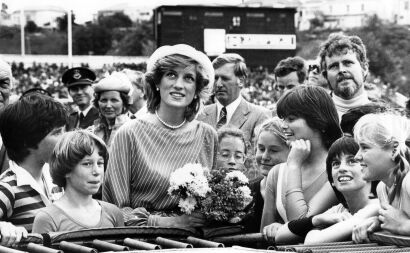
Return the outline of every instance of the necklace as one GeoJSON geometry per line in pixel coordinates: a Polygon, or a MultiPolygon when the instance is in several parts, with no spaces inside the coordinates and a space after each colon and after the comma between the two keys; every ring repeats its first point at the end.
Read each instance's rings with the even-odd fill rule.
{"type": "Polygon", "coordinates": [[[162,120],[158,114],[157,110],[156,109],[155,114],[156,116],[159,121],[165,126],[171,129],[176,129],[180,128],[186,123],[186,119],[184,117],[184,121],[181,124],[177,125],[173,126],[175,125],[171,125],[167,123],[163,120],[162,120]]]}

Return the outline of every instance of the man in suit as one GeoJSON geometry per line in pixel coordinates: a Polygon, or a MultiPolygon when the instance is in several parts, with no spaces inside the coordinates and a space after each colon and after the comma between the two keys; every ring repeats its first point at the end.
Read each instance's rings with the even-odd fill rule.
{"type": "Polygon", "coordinates": [[[94,121],[99,117],[98,109],[94,108],[91,102],[93,97],[93,89],[91,86],[94,81],[95,81],[96,77],[95,73],[91,70],[87,68],[81,67],[76,67],[67,70],[62,77],[62,81],[68,89],[70,95],[73,99],[74,103],[78,106],[78,111],[74,112],[69,115],[68,122],[66,126],[66,130],[69,131],[76,128],[80,128],[84,129],[92,125],[94,121]]]}
{"type": "MultiPolygon", "coordinates": [[[[267,109],[247,102],[240,94],[242,88],[246,82],[247,74],[247,68],[244,60],[240,55],[233,53],[227,53],[219,56],[212,62],[215,72],[215,77],[214,90],[216,103],[205,106],[204,111],[198,116],[198,120],[205,122],[217,129],[226,124],[239,128],[244,132],[245,140],[250,147],[253,147],[256,134],[256,127],[271,116],[271,112],[267,109]]],[[[247,149],[251,151],[254,149],[247,149]]]]}

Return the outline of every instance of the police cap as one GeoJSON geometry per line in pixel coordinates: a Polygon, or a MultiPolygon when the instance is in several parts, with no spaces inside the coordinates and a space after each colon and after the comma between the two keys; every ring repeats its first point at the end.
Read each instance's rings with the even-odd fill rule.
{"type": "Polygon", "coordinates": [[[94,82],[96,78],[96,74],[91,70],[87,68],[83,67],[74,67],[76,68],[71,68],[64,72],[63,76],[62,77],[62,81],[67,88],[78,85],[92,85],[94,82]]]}

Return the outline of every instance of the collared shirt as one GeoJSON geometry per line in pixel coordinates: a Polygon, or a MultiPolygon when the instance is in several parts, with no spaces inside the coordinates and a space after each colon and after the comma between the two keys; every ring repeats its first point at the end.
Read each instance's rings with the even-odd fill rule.
{"type": "Polygon", "coordinates": [[[83,113],[84,117],[86,117],[88,113],[91,109],[93,106],[94,105],[90,104],[89,107],[88,107],[84,110],[83,111],[79,110],[78,113],[80,117],[80,113],[83,113]]]}
{"type": "MultiPolygon", "coordinates": [[[[242,99],[241,94],[238,98],[228,105],[226,106],[227,114],[227,123],[228,125],[234,113],[238,107],[242,99]]],[[[216,98],[217,114],[217,119],[219,119],[220,114],[221,110],[223,107],[223,106],[216,98]]]]}
{"type": "MultiPolygon", "coordinates": [[[[89,107],[88,107],[84,110],[83,111],[79,110],[78,111],[78,115],[80,119],[81,116],[81,112],[84,116],[85,117],[86,117],[88,113],[91,109],[93,106],[94,105],[90,104],[89,107]]],[[[80,122],[80,120],[78,120],[76,126],[78,128],[79,128],[80,122]]]]}
{"type": "Polygon", "coordinates": [[[40,185],[35,180],[29,172],[12,161],[10,161],[10,168],[0,176],[0,219],[4,221],[8,221],[17,226],[24,226],[29,232],[31,231],[33,222],[38,210],[51,204],[51,202],[61,196],[61,190],[56,188],[52,183],[47,166],[43,170],[42,179],[44,186],[44,190],[42,190],[40,185]]]}

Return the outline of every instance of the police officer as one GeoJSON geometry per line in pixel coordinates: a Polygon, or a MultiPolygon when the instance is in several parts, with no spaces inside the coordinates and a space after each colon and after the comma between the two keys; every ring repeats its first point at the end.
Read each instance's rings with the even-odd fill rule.
{"type": "Polygon", "coordinates": [[[97,109],[93,106],[91,102],[93,97],[93,89],[91,86],[96,78],[95,73],[91,70],[87,68],[81,67],[77,67],[66,70],[62,77],[62,81],[68,89],[69,93],[72,98],[74,102],[78,107],[78,111],[74,112],[70,114],[66,128],[67,132],[75,128],[80,128],[84,129],[92,125],[94,121],[98,118],[99,114],[97,109]]]}

